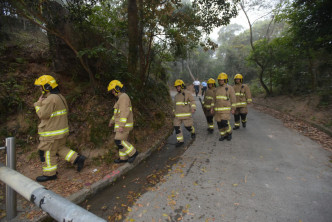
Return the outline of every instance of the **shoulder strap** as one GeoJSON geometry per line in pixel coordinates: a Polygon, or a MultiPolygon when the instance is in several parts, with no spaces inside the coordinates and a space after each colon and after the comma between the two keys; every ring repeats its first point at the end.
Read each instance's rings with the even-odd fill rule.
{"type": "Polygon", "coordinates": [[[66,105],[66,104],[62,98],[59,94],[55,94],[59,96],[59,97],[62,101],[64,105],[67,110],[67,113],[69,111],[67,106],[66,105]]]}

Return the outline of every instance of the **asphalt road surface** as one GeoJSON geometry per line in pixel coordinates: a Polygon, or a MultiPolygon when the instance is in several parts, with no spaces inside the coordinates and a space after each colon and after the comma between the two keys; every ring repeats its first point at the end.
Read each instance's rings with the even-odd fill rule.
{"type": "Polygon", "coordinates": [[[195,126],[197,134],[196,140],[182,155],[182,159],[172,166],[166,176],[166,180],[157,184],[155,188],[141,195],[130,209],[128,207],[128,215],[125,221],[244,221],[259,221],[322,222],[332,221],[332,164],[329,159],[330,154],[315,142],[291,129],[284,127],[281,121],[268,115],[249,108],[247,127],[234,131],[232,141],[218,141],[219,136],[216,124],[214,134],[208,134],[206,121],[200,105],[197,98],[198,110],[194,115],[195,126]]]}

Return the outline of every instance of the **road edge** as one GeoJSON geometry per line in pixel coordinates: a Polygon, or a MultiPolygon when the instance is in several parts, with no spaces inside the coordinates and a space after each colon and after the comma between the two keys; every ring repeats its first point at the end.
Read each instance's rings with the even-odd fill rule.
{"type": "MultiPolygon", "coordinates": [[[[303,119],[300,120],[310,125],[327,134],[331,137],[332,137],[332,130],[329,129],[325,127],[315,123],[314,122],[303,119]]],[[[288,113],[286,113],[280,110],[268,105],[255,102],[252,103],[255,105],[256,105],[264,107],[275,110],[284,114],[286,114],[294,118],[299,120],[299,118],[295,116],[288,113]]]]}

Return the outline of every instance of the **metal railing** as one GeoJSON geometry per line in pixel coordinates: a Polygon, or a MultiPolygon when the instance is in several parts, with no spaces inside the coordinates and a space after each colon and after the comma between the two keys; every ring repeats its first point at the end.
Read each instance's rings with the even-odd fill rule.
{"type": "MultiPolygon", "coordinates": [[[[16,193],[11,187],[6,184],[6,220],[10,220],[17,216],[17,202],[16,193]]],[[[12,170],[16,170],[16,157],[15,138],[13,137],[8,137],[10,138],[6,138],[5,147],[0,147],[0,149],[4,149],[6,152],[6,166],[12,170]]]]}
{"type": "Polygon", "coordinates": [[[63,222],[75,221],[84,222],[107,222],[105,220],[80,207],[59,195],[54,193],[38,183],[22,175],[16,171],[16,163],[15,140],[14,136],[6,139],[6,147],[0,147],[0,149],[6,149],[7,155],[7,167],[0,163],[0,180],[6,184],[6,202],[7,220],[9,221],[15,218],[17,214],[16,192],[23,196],[26,199],[34,203],[38,207],[49,214],[55,220],[63,222]]]}

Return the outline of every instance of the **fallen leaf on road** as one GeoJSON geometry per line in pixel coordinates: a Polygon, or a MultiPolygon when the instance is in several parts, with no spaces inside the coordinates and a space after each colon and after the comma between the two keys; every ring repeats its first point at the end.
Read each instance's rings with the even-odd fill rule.
{"type": "Polygon", "coordinates": [[[232,184],[233,187],[237,187],[239,185],[237,184],[232,184]]]}

